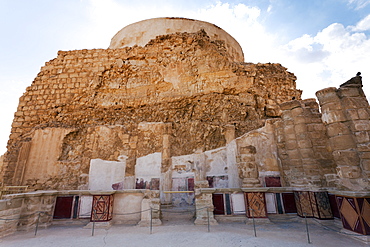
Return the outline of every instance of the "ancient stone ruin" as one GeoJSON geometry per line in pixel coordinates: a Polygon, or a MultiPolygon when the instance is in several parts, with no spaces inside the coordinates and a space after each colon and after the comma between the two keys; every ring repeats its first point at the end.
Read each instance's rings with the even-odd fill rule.
{"type": "MultiPolygon", "coordinates": [[[[143,209],[154,208],[160,211],[161,205],[185,206],[194,205],[199,209],[211,207],[211,222],[217,224],[216,215],[243,214],[250,218],[250,208],[254,210],[254,216],[265,218],[271,213],[287,213],[292,206],[300,217],[304,214],[318,219],[341,217],[345,228],[365,235],[370,233],[370,218],[355,208],[362,229],[354,228],[357,221],[348,223],[354,212],[348,209],[348,200],[358,200],[366,210],[370,210],[369,178],[370,172],[370,130],[369,105],[363,92],[360,75],[338,88],[328,88],[317,92],[318,104],[315,99],[301,100],[301,91],[296,88],[296,77],[280,64],[254,64],[244,62],[244,54],[236,40],[219,27],[205,22],[181,18],[157,18],[134,23],[124,28],[114,36],[108,49],[59,51],[56,58],[46,63],[20,99],[3,163],[2,180],[4,185],[27,186],[31,190],[76,191],[68,193],[90,213],[96,202],[106,203],[111,210],[105,221],[126,222],[123,218],[111,216],[127,196],[139,196],[130,204],[143,209]],[[97,198],[92,192],[100,191],[97,198]],[[91,202],[86,206],[84,200],[91,202]]],[[[210,211],[206,209],[196,211],[196,224],[206,223],[210,211]]],[[[127,220],[146,225],[149,215],[143,214],[137,218],[127,220]]],[[[57,213],[58,198],[56,193],[50,207],[57,213]]],[[[155,218],[160,225],[160,213],[155,218]]]]}

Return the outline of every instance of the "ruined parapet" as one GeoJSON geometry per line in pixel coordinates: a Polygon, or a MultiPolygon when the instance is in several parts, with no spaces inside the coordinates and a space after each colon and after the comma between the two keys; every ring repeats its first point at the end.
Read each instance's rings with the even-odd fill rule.
{"type": "Polygon", "coordinates": [[[321,90],[316,93],[322,110],[322,120],[326,126],[332,151],[333,156],[336,163],[338,176],[340,177],[340,184],[342,188],[359,191],[369,189],[370,159],[370,141],[369,136],[370,132],[369,105],[360,84],[344,85],[339,89],[332,87],[321,90]]]}
{"type": "Polygon", "coordinates": [[[334,166],[333,159],[328,149],[326,130],[321,120],[321,115],[319,112],[318,105],[314,98],[300,101],[296,100],[281,104],[282,114],[282,120],[275,122],[276,130],[276,136],[278,151],[285,182],[287,186],[300,187],[318,187],[330,185],[334,185],[331,177],[326,178],[324,175],[334,173],[334,166]]]}

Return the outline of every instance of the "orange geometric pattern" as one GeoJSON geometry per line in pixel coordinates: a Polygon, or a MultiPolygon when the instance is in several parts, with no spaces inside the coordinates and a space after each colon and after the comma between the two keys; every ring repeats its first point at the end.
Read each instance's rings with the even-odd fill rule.
{"type": "Polygon", "coordinates": [[[342,223],[344,228],[364,235],[370,235],[370,198],[358,198],[352,197],[336,196],[338,206],[341,217],[342,223]]]}
{"type": "Polygon", "coordinates": [[[264,192],[247,192],[246,194],[245,192],[247,211],[247,216],[250,218],[254,217],[255,218],[267,218],[267,214],[265,197],[264,192]]]}
{"type": "Polygon", "coordinates": [[[94,195],[93,198],[92,208],[91,217],[91,221],[100,222],[109,221],[112,219],[113,207],[113,195],[94,195]]]}

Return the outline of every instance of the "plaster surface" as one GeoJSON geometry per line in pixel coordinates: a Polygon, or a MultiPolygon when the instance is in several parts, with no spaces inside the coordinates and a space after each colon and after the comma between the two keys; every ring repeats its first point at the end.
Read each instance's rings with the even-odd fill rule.
{"type": "Polygon", "coordinates": [[[156,36],[170,34],[180,32],[186,32],[190,33],[197,32],[202,29],[206,31],[212,41],[220,40],[226,43],[226,48],[235,61],[240,62],[244,62],[244,57],[243,52],[238,42],[230,35],[222,29],[213,24],[206,22],[197,20],[182,18],[155,18],[137,22],[127,26],[120,30],[112,39],[109,48],[114,49],[126,47],[131,47],[135,45],[142,46],[146,45],[150,40],[155,38],[156,36]]]}

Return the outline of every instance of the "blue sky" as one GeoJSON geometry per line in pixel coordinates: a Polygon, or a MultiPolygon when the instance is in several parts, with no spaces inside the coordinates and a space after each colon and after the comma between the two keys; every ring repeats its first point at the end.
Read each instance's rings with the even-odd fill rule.
{"type": "Polygon", "coordinates": [[[241,45],[244,51],[246,62],[273,62],[280,63],[297,76],[297,87],[303,90],[303,98],[313,98],[316,91],[326,87],[337,86],[355,75],[357,71],[362,71],[365,91],[370,96],[370,86],[365,85],[370,81],[370,0],[248,0],[244,1],[182,0],[141,0],[52,0],[0,0],[0,112],[2,120],[0,124],[0,155],[5,152],[13,115],[16,110],[19,98],[25,90],[30,85],[44,63],[56,57],[58,50],[67,50],[101,48],[107,48],[113,35],[126,25],[145,19],[168,16],[193,18],[214,23],[232,35],[241,45]]]}

